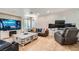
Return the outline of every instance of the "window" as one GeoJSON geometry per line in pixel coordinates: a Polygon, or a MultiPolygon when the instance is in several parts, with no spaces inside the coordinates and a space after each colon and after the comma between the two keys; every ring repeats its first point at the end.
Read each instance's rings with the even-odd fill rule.
{"type": "Polygon", "coordinates": [[[29,31],[34,27],[36,26],[36,22],[34,18],[30,17],[24,20],[24,29],[29,31]]]}

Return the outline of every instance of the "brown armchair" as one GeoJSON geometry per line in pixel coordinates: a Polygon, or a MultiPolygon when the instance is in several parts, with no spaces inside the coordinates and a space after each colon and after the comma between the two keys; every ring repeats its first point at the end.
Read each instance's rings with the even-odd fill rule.
{"type": "Polygon", "coordinates": [[[49,30],[47,28],[44,33],[40,32],[39,34],[38,32],[38,36],[40,36],[45,37],[49,35],[49,30]]]}
{"type": "Polygon", "coordinates": [[[34,32],[38,33],[38,37],[39,36],[45,37],[49,35],[49,30],[44,28],[34,28],[30,31],[33,32],[34,32]]]}

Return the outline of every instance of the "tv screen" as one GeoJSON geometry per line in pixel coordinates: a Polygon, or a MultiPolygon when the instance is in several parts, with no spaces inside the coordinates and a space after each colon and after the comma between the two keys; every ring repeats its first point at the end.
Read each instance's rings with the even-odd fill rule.
{"type": "Polygon", "coordinates": [[[1,19],[0,21],[0,29],[1,31],[3,27],[2,24],[1,19]]]}
{"type": "Polygon", "coordinates": [[[16,27],[17,29],[21,29],[21,22],[22,21],[18,20],[16,22],[16,27]]]}
{"type": "Polygon", "coordinates": [[[5,30],[16,30],[21,29],[21,21],[10,19],[2,19],[0,22],[0,29],[5,30]],[[2,26],[2,27],[1,28],[1,26],[2,26]]]}
{"type": "Polygon", "coordinates": [[[4,28],[4,30],[12,30],[16,28],[16,21],[14,20],[4,20],[2,21],[4,28]]]}
{"type": "Polygon", "coordinates": [[[55,27],[60,28],[64,28],[65,26],[65,20],[56,20],[55,23],[55,27]]]}
{"type": "Polygon", "coordinates": [[[65,24],[65,20],[57,20],[56,19],[55,24],[65,24]]]}

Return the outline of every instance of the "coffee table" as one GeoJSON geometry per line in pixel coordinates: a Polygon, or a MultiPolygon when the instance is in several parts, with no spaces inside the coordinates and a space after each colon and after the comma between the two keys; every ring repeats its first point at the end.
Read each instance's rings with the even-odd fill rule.
{"type": "Polygon", "coordinates": [[[16,42],[23,46],[28,43],[38,38],[38,34],[36,33],[28,32],[26,33],[22,33],[15,35],[14,34],[15,40],[16,42]]]}

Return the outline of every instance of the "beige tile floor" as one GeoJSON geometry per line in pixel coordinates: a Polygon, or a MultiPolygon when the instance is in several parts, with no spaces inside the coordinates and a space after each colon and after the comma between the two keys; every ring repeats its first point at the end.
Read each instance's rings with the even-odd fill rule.
{"type": "Polygon", "coordinates": [[[30,43],[22,47],[21,45],[20,47],[20,51],[78,51],[79,49],[79,41],[77,44],[71,45],[64,45],[64,46],[59,44],[59,43],[56,42],[53,36],[49,36],[47,37],[38,37],[38,39],[34,41],[33,41],[30,43]]]}

